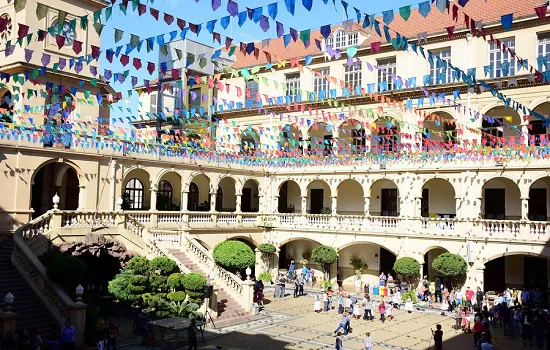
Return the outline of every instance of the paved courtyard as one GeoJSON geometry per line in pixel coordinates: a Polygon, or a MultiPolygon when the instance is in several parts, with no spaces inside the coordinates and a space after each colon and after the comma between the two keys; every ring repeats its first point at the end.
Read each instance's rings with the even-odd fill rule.
{"type": "MultiPolygon", "coordinates": [[[[311,295],[298,298],[287,296],[284,300],[276,299],[266,304],[263,318],[245,323],[214,329],[208,329],[205,334],[206,342],[199,341],[199,349],[215,349],[220,346],[224,349],[299,349],[306,350],[334,348],[335,338],[331,335],[341,319],[336,311],[318,314],[313,311],[313,299],[311,295]]],[[[395,313],[395,319],[382,324],[378,319],[373,322],[360,320],[352,320],[353,331],[344,342],[345,349],[363,349],[362,342],[366,332],[370,332],[375,344],[375,349],[434,349],[430,331],[438,323],[442,325],[444,333],[444,349],[471,349],[473,344],[473,334],[466,334],[451,328],[455,320],[440,315],[437,310],[417,311],[410,314],[398,309],[395,313]]],[[[495,328],[493,332],[497,349],[517,349],[524,348],[519,338],[511,339],[503,338],[501,328],[495,328]]],[[[129,348],[134,346],[124,346],[129,348]]]]}

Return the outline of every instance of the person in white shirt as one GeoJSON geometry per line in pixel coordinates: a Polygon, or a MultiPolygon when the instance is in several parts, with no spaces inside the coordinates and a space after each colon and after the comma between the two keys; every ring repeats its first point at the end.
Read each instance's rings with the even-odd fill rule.
{"type": "Polygon", "coordinates": [[[348,295],[345,301],[345,311],[349,313],[352,313],[352,300],[350,295],[348,295]]]}
{"type": "Polygon", "coordinates": [[[455,293],[455,299],[457,307],[463,308],[462,307],[462,299],[463,299],[461,291],[457,289],[455,293]]]}
{"type": "Polygon", "coordinates": [[[373,305],[373,304],[368,295],[369,294],[365,294],[365,296],[362,301],[364,309],[364,315],[363,319],[365,320],[369,320],[373,321],[374,318],[372,313],[373,305]]]}
{"type": "Polygon", "coordinates": [[[408,313],[412,313],[413,309],[413,303],[411,297],[408,297],[408,298],[405,304],[405,309],[408,313]]]}
{"type": "Polygon", "coordinates": [[[393,306],[397,309],[401,308],[400,307],[401,301],[401,293],[398,291],[397,291],[393,294],[392,299],[393,306]]]}
{"type": "Polygon", "coordinates": [[[373,346],[373,342],[370,336],[370,332],[367,332],[366,335],[366,339],[365,337],[363,344],[364,342],[365,350],[372,350],[373,346]]]}

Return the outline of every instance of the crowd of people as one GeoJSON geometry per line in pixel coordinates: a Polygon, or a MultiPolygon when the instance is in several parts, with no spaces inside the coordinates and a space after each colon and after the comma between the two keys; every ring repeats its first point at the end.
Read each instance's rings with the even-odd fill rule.
{"type": "Polygon", "coordinates": [[[21,329],[16,335],[11,332],[7,332],[1,344],[3,350],[39,350],[45,348],[49,350],[72,350],[75,348],[76,340],[76,329],[68,320],[64,326],[60,328],[56,325],[53,325],[48,335],[48,339],[45,343],[38,329],[34,329],[30,332],[25,328],[21,329]]]}

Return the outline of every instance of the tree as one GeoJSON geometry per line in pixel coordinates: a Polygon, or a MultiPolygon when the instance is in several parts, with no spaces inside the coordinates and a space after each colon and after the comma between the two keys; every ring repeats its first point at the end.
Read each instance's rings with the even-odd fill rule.
{"type": "Polygon", "coordinates": [[[213,253],[213,257],[216,263],[222,266],[228,270],[235,273],[239,272],[249,267],[253,267],[255,264],[255,254],[249,246],[242,242],[234,240],[228,240],[217,244],[214,248],[213,253]]]}
{"type": "Polygon", "coordinates": [[[203,289],[207,282],[206,278],[202,275],[197,273],[190,273],[185,275],[182,281],[190,302],[198,304],[202,304],[203,300],[203,289]]]}
{"type": "Polygon", "coordinates": [[[168,277],[167,282],[167,284],[169,288],[171,288],[176,291],[179,291],[183,289],[183,280],[185,275],[181,273],[173,273],[168,277]]]}
{"type": "Polygon", "coordinates": [[[323,271],[325,276],[325,280],[330,280],[330,265],[336,261],[338,255],[334,248],[324,245],[320,245],[313,249],[311,255],[312,260],[317,263],[322,265],[323,271]]]}
{"type": "Polygon", "coordinates": [[[420,263],[416,259],[409,257],[401,257],[395,261],[393,268],[394,271],[406,281],[409,285],[415,281],[417,281],[420,276],[420,263]]]}
{"type": "Polygon", "coordinates": [[[447,253],[440,254],[432,263],[432,266],[434,270],[441,274],[450,278],[451,284],[458,287],[464,282],[467,271],[467,263],[463,257],[457,254],[447,253]]]}

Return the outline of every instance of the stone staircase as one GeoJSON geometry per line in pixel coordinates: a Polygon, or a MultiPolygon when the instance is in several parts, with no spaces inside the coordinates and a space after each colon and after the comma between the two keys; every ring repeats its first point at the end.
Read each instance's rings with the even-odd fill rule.
{"type": "Polygon", "coordinates": [[[34,328],[38,329],[43,339],[47,338],[53,325],[57,325],[57,323],[47,307],[42,302],[11,262],[11,257],[14,247],[13,237],[10,237],[0,240],[0,303],[3,303],[3,298],[10,291],[14,296],[14,302],[12,306],[12,311],[18,315],[16,325],[18,330],[26,328],[30,331],[34,328]]]}
{"type": "MultiPolygon", "coordinates": [[[[235,299],[231,297],[218,285],[214,284],[214,289],[218,289],[217,296],[218,317],[214,320],[216,327],[247,321],[254,317],[241,306],[239,304],[235,299]]],[[[177,249],[169,249],[170,253],[188,268],[190,271],[202,274],[208,279],[209,271],[207,271],[205,267],[198,264],[184,252],[177,249]]]]}

